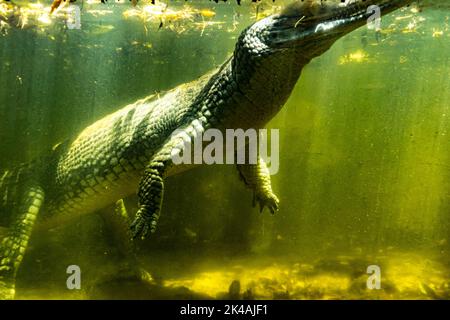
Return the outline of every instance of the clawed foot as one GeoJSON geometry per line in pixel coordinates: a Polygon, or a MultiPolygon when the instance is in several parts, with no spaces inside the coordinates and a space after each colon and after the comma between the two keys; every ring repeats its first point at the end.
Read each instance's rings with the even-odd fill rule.
{"type": "Polygon", "coordinates": [[[269,207],[268,208],[273,215],[274,213],[278,211],[279,207],[279,200],[277,196],[273,193],[272,192],[268,193],[259,193],[255,192],[254,194],[253,201],[253,207],[255,207],[257,202],[259,203],[260,212],[262,212],[264,208],[265,207],[269,207]]]}
{"type": "Polygon", "coordinates": [[[136,214],[133,222],[132,222],[130,227],[131,231],[132,238],[135,239],[139,237],[142,239],[145,239],[149,232],[154,233],[156,229],[157,223],[159,216],[156,212],[152,214],[146,207],[142,206],[141,207],[136,214]]]}

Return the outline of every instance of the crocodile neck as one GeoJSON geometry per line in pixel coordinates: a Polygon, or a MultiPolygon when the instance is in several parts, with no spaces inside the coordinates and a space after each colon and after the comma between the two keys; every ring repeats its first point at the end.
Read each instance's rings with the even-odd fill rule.
{"type": "Polygon", "coordinates": [[[193,116],[197,119],[203,119],[206,126],[220,129],[229,128],[256,129],[264,127],[281,109],[289,97],[301,73],[303,67],[311,60],[300,55],[293,51],[281,52],[265,56],[263,51],[259,57],[245,53],[248,48],[239,47],[239,41],[234,53],[210,79],[198,96],[193,105],[197,112],[193,116]]]}

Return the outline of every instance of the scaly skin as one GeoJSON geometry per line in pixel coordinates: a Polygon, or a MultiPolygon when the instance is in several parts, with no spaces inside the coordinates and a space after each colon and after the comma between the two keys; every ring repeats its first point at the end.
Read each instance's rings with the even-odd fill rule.
{"type": "MultiPolygon", "coordinates": [[[[328,1],[322,5],[312,5],[308,2],[293,5],[278,15],[274,15],[257,22],[242,32],[238,40],[233,55],[218,69],[190,83],[181,85],[159,97],[153,96],[145,98],[110,115],[88,127],[73,140],[58,146],[48,157],[15,171],[6,173],[0,180],[0,209],[17,212],[8,216],[11,227],[0,248],[0,298],[12,298],[14,294],[14,279],[26,249],[39,210],[43,221],[61,223],[65,220],[100,209],[136,192],[138,184],[139,209],[131,225],[132,237],[145,237],[148,232],[154,232],[160,214],[165,177],[189,168],[174,165],[171,159],[172,150],[179,145],[182,137],[172,134],[177,128],[193,140],[196,132],[212,128],[221,130],[234,129],[262,128],[283,106],[290,94],[304,66],[313,58],[323,53],[340,37],[364,24],[370,14],[365,12],[368,5],[379,4],[384,14],[412,1],[410,0],[366,0],[364,4],[356,3],[341,7],[332,1],[328,1]]],[[[274,212],[278,209],[278,200],[272,191],[268,171],[263,160],[259,159],[256,165],[238,165],[239,172],[246,185],[254,191],[254,201],[274,212]]]]}

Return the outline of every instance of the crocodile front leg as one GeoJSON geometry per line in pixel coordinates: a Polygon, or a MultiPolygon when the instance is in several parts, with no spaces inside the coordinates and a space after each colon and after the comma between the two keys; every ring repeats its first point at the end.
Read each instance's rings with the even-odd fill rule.
{"type": "Polygon", "coordinates": [[[149,233],[154,233],[156,229],[160,214],[164,190],[164,179],[167,172],[173,164],[172,160],[171,153],[179,138],[171,138],[152,159],[146,167],[140,182],[138,192],[139,208],[131,225],[131,234],[133,238],[141,237],[143,240],[149,233]]]}
{"type": "Polygon", "coordinates": [[[133,238],[141,237],[143,239],[147,236],[148,232],[154,233],[156,229],[157,224],[160,214],[161,207],[164,188],[164,184],[165,162],[154,159],[150,163],[146,168],[140,183],[138,193],[139,203],[139,207],[134,220],[131,225],[131,232],[133,238]]]}
{"type": "Polygon", "coordinates": [[[131,225],[131,232],[133,238],[141,237],[142,239],[146,237],[149,232],[155,232],[159,218],[162,203],[164,188],[164,178],[175,165],[173,161],[174,154],[183,153],[189,144],[192,148],[193,141],[197,138],[199,133],[204,132],[205,129],[200,120],[196,119],[184,128],[175,130],[168,140],[152,158],[146,168],[140,183],[138,192],[139,204],[139,209],[131,225]]]}
{"type": "Polygon", "coordinates": [[[265,206],[267,206],[273,215],[278,210],[279,206],[279,201],[276,195],[272,192],[271,181],[269,171],[265,162],[260,156],[256,164],[238,164],[237,168],[240,174],[241,179],[243,180],[247,187],[253,190],[253,206],[255,206],[258,201],[261,213],[265,206]]]}
{"type": "Polygon", "coordinates": [[[15,278],[29,241],[36,218],[44,200],[44,192],[42,188],[37,186],[25,188],[24,194],[20,202],[19,210],[9,229],[7,236],[3,240],[0,246],[0,300],[9,299],[13,299],[15,294],[15,278]]]}

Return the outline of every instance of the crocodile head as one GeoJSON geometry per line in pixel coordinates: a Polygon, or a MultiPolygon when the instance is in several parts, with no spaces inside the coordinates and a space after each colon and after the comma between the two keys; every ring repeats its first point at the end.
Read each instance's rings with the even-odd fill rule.
{"type": "Polygon", "coordinates": [[[348,33],[360,27],[375,18],[377,14],[384,15],[410,3],[414,0],[297,0],[288,6],[280,13],[261,20],[252,25],[242,34],[238,45],[247,46],[256,54],[267,55],[276,53],[280,51],[293,50],[300,52],[306,57],[314,57],[326,51],[337,40],[348,33]]]}
{"type": "Polygon", "coordinates": [[[413,0],[297,0],[285,8],[281,13],[270,16],[255,23],[242,32],[237,42],[234,53],[233,66],[238,84],[249,100],[261,106],[262,117],[269,118],[275,114],[288,98],[304,66],[312,59],[320,55],[329,49],[335,41],[354,30],[362,26],[375,17],[384,15],[411,3],[413,0]]]}

